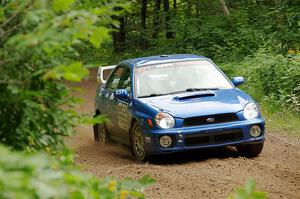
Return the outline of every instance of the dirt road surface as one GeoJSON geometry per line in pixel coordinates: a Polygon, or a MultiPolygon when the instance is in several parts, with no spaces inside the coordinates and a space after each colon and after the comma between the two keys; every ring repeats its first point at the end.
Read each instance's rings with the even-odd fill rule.
{"type": "MultiPolygon", "coordinates": [[[[76,163],[80,165],[83,170],[90,174],[100,178],[108,175],[120,178],[128,177],[138,178],[148,174],[158,182],[146,189],[146,198],[161,198],[165,199],[190,198],[226,198],[231,191],[236,187],[245,184],[249,178],[254,178],[257,182],[257,189],[267,192],[269,198],[281,198],[300,199],[300,139],[283,134],[279,132],[267,132],[267,138],[263,152],[258,158],[249,159],[238,156],[234,148],[229,148],[225,150],[203,150],[158,157],[150,163],[141,163],[135,160],[127,148],[116,144],[107,146],[103,146],[94,143],[92,135],[92,127],[77,127],[78,134],[72,138],[68,140],[68,144],[76,151],[76,163]]],[[[90,113],[94,112],[94,97],[97,84],[95,79],[96,71],[92,69],[90,78],[79,85],[84,92],[75,95],[83,97],[85,101],[79,111],[90,113]]]]}

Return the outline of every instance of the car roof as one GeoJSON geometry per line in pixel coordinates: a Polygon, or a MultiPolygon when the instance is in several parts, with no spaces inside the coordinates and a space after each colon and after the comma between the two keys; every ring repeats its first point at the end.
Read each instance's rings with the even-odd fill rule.
{"type": "Polygon", "coordinates": [[[134,59],[130,59],[122,61],[121,63],[128,63],[132,66],[130,67],[136,67],[154,64],[167,63],[169,62],[182,61],[196,60],[203,59],[208,59],[205,57],[200,55],[188,54],[170,54],[168,55],[162,55],[143,57],[134,59]]]}

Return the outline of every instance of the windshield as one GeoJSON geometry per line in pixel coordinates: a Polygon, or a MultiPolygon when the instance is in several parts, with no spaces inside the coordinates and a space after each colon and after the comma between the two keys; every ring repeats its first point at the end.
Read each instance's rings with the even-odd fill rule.
{"type": "Polygon", "coordinates": [[[163,95],[178,93],[183,92],[189,92],[201,90],[220,89],[225,89],[232,88],[232,86],[227,79],[213,64],[208,61],[204,60],[200,60],[196,61],[189,61],[168,63],[151,65],[139,67],[135,68],[136,94],[137,97],[147,97],[163,95]]]}

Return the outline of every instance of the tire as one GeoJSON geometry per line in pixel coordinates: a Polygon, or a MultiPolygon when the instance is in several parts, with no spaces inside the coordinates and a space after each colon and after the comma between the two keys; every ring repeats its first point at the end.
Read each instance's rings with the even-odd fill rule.
{"type": "Polygon", "coordinates": [[[263,149],[264,143],[258,143],[256,144],[252,144],[240,145],[236,146],[238,152],[241,156],[250,157],[256,157],[261,153],[263,149]]]}
{"type": "Polygon", "coordinates": [[[131,147],[133,154],[136,158],[137,160],[142,161],[144,162],[148,160],[148,155],[146,154],[145,147],[144,137],[140,127],[137,122],[135,122],[132,128],[131,133],[131,147]]]}
{"type": "Polygon", "coordinates": [[[95,124],[93,125],[94,141],[97,142],[98,142],[102,144],[106,144],[109,143],[109,135],[107,130],[105,126],[105,124],[95,124]]]}

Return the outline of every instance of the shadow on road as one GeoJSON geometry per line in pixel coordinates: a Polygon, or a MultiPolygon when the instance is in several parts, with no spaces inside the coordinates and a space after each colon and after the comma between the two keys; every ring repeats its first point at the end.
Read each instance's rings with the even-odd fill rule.
{"type": "Polygon", "coordinates": [[[200,149],[182,152],[169,154],[165,154],[157,156],[153,156],[149,161],[149,163],[161,165],[168,164],[183,164],[192,162],[196,162],[203,161],[209,159],[222,159],[232,157],[236,158],[239,157],[239,156],[235,148],[236,147],[221,147],[223,148],[205,149],[200,149]]]}
{"type": "MultiPolygon", "coordinates": [[[[183,152],[179,152],[168,154],[163,154],[159,155],[151,156],[148,162],[152,164],[160,165],[175,164],[182,164],[194,162],[199,162],[204,161],[210,159],[220,159],[231,158],[229,157],[236,158],[240,156],[234,147],[221,147],[223,148],[204,149],[200,149],[187,151],[183,152]]],[[[126,146],[114,143],[101,147],[102,152],[104,152],[103,156],[104,155],[110,156],[110,158],[116,158],[125,159],[129,161],[133,161],[138,162],[132,154],[130,149],[126,146]]]]}

